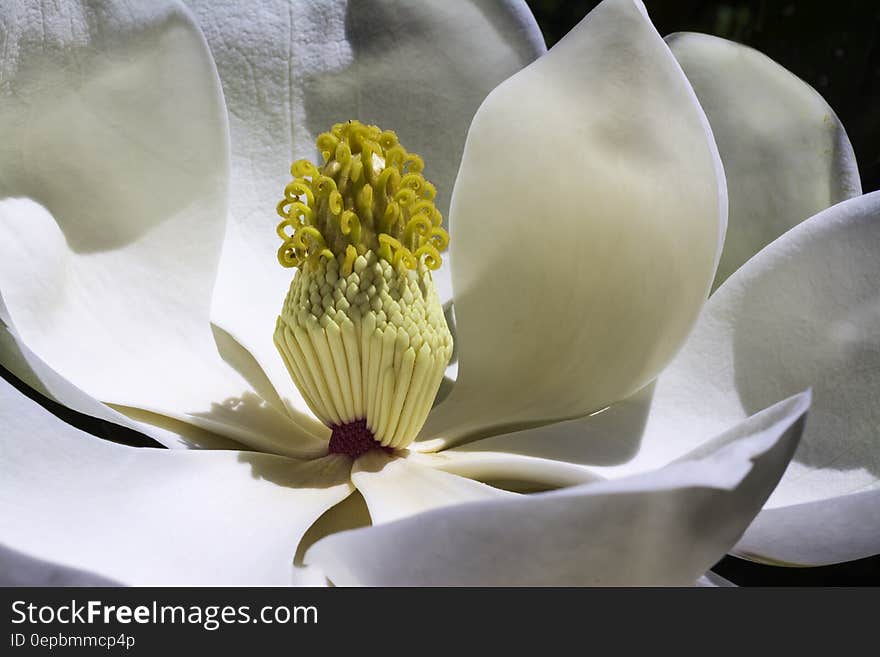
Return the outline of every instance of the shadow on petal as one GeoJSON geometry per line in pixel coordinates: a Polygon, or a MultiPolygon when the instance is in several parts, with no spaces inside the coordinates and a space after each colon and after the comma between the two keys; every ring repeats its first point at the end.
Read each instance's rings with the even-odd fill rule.
{"type": "Polygon", "coordinates": [[[355,491],[341,502],[327,510],[306,532],[299,543],[294,560],[294,565],[298,567],[305,566],[304,555],[311,546],[323,538],[332,534],[371,525],[371,519],[365,500],[359,491],[355,491]]]}
{"type": "Polygon", "coordinates": [[[211,328],[218,352],[223,360],[231,367],[238,372],[260,397],[276,408],[283,411],[286,407],[256,358],[232,336],[227,331],[212,323],[211,328]]]}
{"type": "Polygon", "coordinates": [[[334,46],[338,69],[307,72],[302,79],[306,129],[313,136],[330,129],[332,123],[356,118],[395,131],[406,148],[425,158],[427,176],[437,187],[437,205],[446,220],[448,205],[470,121],[482,101],[494,87],[546,50],[530,14],[517,12],[511,3],[450,2],[442,3],[396,3],[368,0],[347,3],[342,44],[334,46]]]}
{"type": "Polygon", "coordinates": [[[326,454],[329,435],[324,438],[319,438],[307,433],[288,416],[280,411],[258,395],[251,391],[245,391],[241,395],[227,398],[221,402],[213,402],[208,410],[189,413],[185,418],[200,427],[229,437],[259,451],[282,455],[296,459],[320,457],[326,454]]]}
{"type": "Polygon", "coordinates": [[[594,414],[581,418],[529,428],[521,426],[515,427],[514,432],[495,435],[481,440],[474,440],[456,447],[459,451],[497,451],[558,460],[581,465],[610,466],[626,463],[638,453],[653,399],[654,387],[653,382],[631,397],[594,414]]]}
{"type": "Polygon", "coordinates": [[[240,452],[237,457],[239,462],[249,465],[253,478],[268,481],[282,487],[300,489],[326,489],[347,484],[350,480],[351,460],[342,455],[329,455],[312,460],[294,461],[286,457],[266,458],[267,455],[257,452],[240,452]]]}

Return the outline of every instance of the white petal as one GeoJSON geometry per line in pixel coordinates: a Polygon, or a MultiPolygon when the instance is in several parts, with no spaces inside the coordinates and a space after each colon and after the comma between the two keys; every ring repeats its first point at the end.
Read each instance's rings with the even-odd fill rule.
{"type": "MultiPolygon", "coordinates": [[[[0,352],[3,366],[27,386],[41,395],[79,413],[137,431],[170,448],[237,449],[242,447],[233,441],[190,424],[173,420],[169,418],[128,408],[124,415],[88,395],[52,370],[26,346],[10,327],[5,326],[0,318],[0,352]]],[[[0,299],[0,317],[3,316],[2,299],[0,299]]]]}
{"type": "MultiPolygon", "coordinates": [[[[679,433],[663,434],[657,441],[665,451],[651,452],[651,459],[645,459],[640,450],[652,446],[653,442],[644,443],[643,436],[647,430],[646,423],[653,399],[654,384],[650,384],[635,394],[622,401],[589,416],[496,435],[466,443],[454,448],[455,452],[495,452],[561,461],[572,464],[599,466],[625,465],[634,458],[641,457],[636,468],[621,472],[610,471],[610,475],[630,474],[665,465],[676,455],[695,447],[691,434],[686,435],[683,447],[675,449],[673,445],[679,433]]],[[[416,450],[430,453],[446,451],[457,441],[442,438],[414,442],[416,450]]],[[[719,432],[726,427],[714,427],[712,432],[701,435],[699,441],[719,432]]]]}
{"type": "Polygon", "coordinates": [[[877,430],[880,420],[880,328],[880,191],[838,204],[798,225],[745,264],[711,297],[688,343],[654,386],[594,417],[474,442],[466,449],[502,451],[601,466],[596,472],[608,478],[648,470],[699,447],[707,438],[729,427],[756,410],[809,385],[813,387],[815,399],[802,444],[767,507],[778,509],[760,520],[761,531],[751,535],[747,550],[753,558],[782,562],[831,563],[841,554],[853,558],[880,553],[878,516],[866,515],[866,504],[854,494],[880,488],[880,445],[877,430]],[[796,559],[792,559],[790,531],[812,538],[799,544],[796,559]],[[824,500],[831,506],[804,507],[800,505],[824,500]],[[826,520],[832,512],[839,516],[835,524],[826,520]],[[839,531],[843,527],[862,527],[854,532],[839,531]],[[785,521],[787,508],[793,519],[785,521]],[[807,510],[816,512],[812,522],[807,510]]]}
{"type": "Polygon", "coordinates": [[[292,275],[278,265],[275,206],[283,193],[292,159],[317,157],[314,138],[337,122],[356,118],[395,130],[407,148],[425,157],[427,177],[437,186],[440,208],[445,213],[470,119],[490,89],[545,50],[540,33],[524,2],[517,0],[493,3],[464,0],[427,3],[403,3],[380,0],[296,2],[285,0],[220,4],[206,0],[189,0],[215,56],[229,110],[232,151],[231,224],[227,235],[214,303],[214,320],[253,353],[292,410],[310,416],[306,404],[294,386],[272,342],[274,324],[292,275]]]}
{"type": "Polygon", "coordinates": [[[42,560],[35,559],[27,555],[0,545],[0,586],[6,587],[15,586],[74,586],[78,587],[93,586],[119,586],[119,583],[89,572],[60,565],[42,560]]]}
{"type": "Polygon", "coordinates": [[[815,401],[800,449],[767,507],[778,511],[760,519],[761,530],[752,535],[748,550],[755,556],[771,560],[829,564],[844,554],[850,559],[880,553],[880,516],[854,494],[880,487],[880,447],[877,430],[880,423],[880,298],[876,282],[880,277],[880,192],[841,203],[797,226],[752,259],[715,294],[687,352],[689,356],[670,375],[670,385],[686,391],[683,379],[715,378],[711,385],[690,392],[706,399],[706,388],[715,389],[712,412],[724,415],[747,412],[805,385],[814,386],[815,401]],[[790,530],[810,534],[812,539],[801,544],[798,561],[776,553],[776,547],[791,542],[790,530]],[[804,503],[826,501],[828,506],[802,507],[804,503]],[[847,527],[860,527],[859,531],[841,531],[847,527]],[[834,513],[837,522],[826,521],[834,513]]]}
{"type": "Polygon", "coordinates": [[[852,147],[844,129],[834,112],[814,89],[763,54],[746,46],[705,34],[681,33],[667,37],[667,42],[691,83],[708,117],[723,163],[728,185],[730,213],[724,248],[715,281],[716,287],[752,256],[791,227],[838,202],[862,194],[858,170],[852,147]]]}
{"type": "Polygon", "coordinates": [[[435,510],[392,523],[333,535],[313,545],[305,560],[318,566],[338,585],[691,585],[734,544],[777,482],[797,444],[810,396],[806,392],[756,415],[719,440],[720,448],[699,460],[678,462],[655,472],[624,479],[499,500],[480,501],[435,510]]]}
{"type": "Polygon", "coordinates": [[[711,571],[709,571],[697,580],[696,585],[698,587],[733,587],[737,585],[711,571]]]}
{"type": "Polygon", "coordinates": [[[577,485],[602,480],[594,472],[585,466],[549,459],[532,457],[503,452],[492,452],[450,449],[435,453],[424,453],[412,452],[407,460],[463,477],[520,490],[546,489],[577,485]]]}
{"type": "Polygon", "coordinates": [[[422,465],[410,459],[391,456],[375,450],[359,458],[351,470],[351,480],[365,499],[373,524],[385,523],[433,509],[471,501],[516,496],[511,493],[462,477],[422,465]]]}
{"type": "Polygon", "coordinates": [[[295,565],[309,569],[303,562],[303,558],[308,549],[317,541],[334,533],[368,526],[372,523],[369,511],[362,495],[356,490],[344,500],[329,509],[311,525],[300,541],[294,561],[295,565]]]}
{"type": "MultiPolygon", "coordinates": [[[[11,323],[23,342],[58,374],[93,398],[126,407],[135,407],[185,420],[267,450],[273,443],[241,426],[242,404],[233,423],[224,406],[250,397],[251,386],[219,358],[209,322],[211,295],[225,227],[228,174],[228,133],[219,80],[203,37],[186,12],[164,3],[121,3],[99,10],[73,2],[54,7],[25,2],[4,7],[5,43],[0,131],[0,285],[11,323]]],[[[306,433],[278,412],[277,424],[284,425],[283,437],[306,433]]]]}
{"type": "MultiPolygon", "coordinates": [[[[65,379],[86,395],[114,405],[117,411],[132,407],[190,423],[264,451],[300,456],[315,456],[325,450],[327,441],[302,429],[285,414],[258,396],[244,377],[222,360],[216,347],[204,304],[200,316],[195,305],[181,304],[179,299],[155,292],[157,287],[169,287],[163,272],[153,269],[151,282],[137,282],[148,274],[152,250],[163,250],[162,241],[175,242],[169,234],[143,250],[135,243],[105,252],[80,254],[70,249],[53,217],[40,205],[26,198],[0,200],[0,284],[16,332],[35,357],[55,370],[48,378],[44,366],[41,381],[53,380],[64,399],[82,407],[84,400],[63,390],[71,386],[58,385],[65,379]]],[[[13,341],[3,340],[4,360],[20,372],[23,352],[13,341]]],[[[177,276],[200,278],[195,270],[170,274],[177,285],[177,276]]],[[[163,433],[161,427],[148,433],[163,433]]],[[[164,225],[155,230],[164,234],[164,225]]]]}
{"type": "Polygon", "coordinates": [[[750,559],[786,566],[815,566],[851,561],[880,553],[880,490],[876,490],[839,496],[808,503],[765,510],[761,512],[731,553],[750,559]]]}
{"type": "Polygon", "coordinates": [[[351,491],[348,459],[336,456],[310,462],[299,462],[279,456],[230,451],[202,451],[129,448],[102,441],[68,426],[13,389],[6,381],[0,381],[0,516],[0,537],[7,546],[36,558],[92,572],[130,585],[285,584],[317,581],[319,573],[293,570],[293,560],[298,542],[310,525],[327,509],[345,498],[351,491]]]}
{"type": "Polygon", "coordinates": [[[424,435],[452,437],[495,430],[500,426],[580,416],[631,394],[651,380],[681,346],[708,293],[727,217],[723,174],[707,122],[683,73],[636,0],[606,0],[542,58],[495,89],[478,112],[471,127],[451,207],[452,266],[459,355],[458,382],[449,397],[433,411],[424,435]]]}

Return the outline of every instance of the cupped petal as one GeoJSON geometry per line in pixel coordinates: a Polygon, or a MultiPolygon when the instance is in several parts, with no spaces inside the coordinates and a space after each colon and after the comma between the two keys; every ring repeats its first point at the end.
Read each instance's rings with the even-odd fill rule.
{"type": "Polygon", "coordinates": [[[231,224],[226,239],[214,302],[214,320],[254,354],[293,413],[309,414],[306,404],[293,384],[271,338],[292,273],[278,266],[275,206],[290,178],[289,169],[292,159],[317,157],[314,139],[337,122],[357,119],[396,131],[405,146],[425,158],[427,176],[438,188],[438,207],[445,214],[469,123],[476,109],[493,87],[546,50],[536,23],[522,0],[489,3],[473,0],[415,3],[382,0],[289,2],[285,0],[219,4],[208,0],[188,0],[207,38],[218,67],[229,112],[232,150],[231,224]]]}
{"type": "Polygon", "coordinates": [[[727,180],[730,212],[724,247],[715,280],[716,288],[753,255],[793,226],[836,203],[861,194],[861,186],[854,152],[843,126],[832,109],[817,91],[765,55],[749,47],[710,35],[691,33],[677,33],[667,37],[667,43],[689,79],[708,118],[722,159],[727,180]]]}
{"type": "Polygon", "coordinates": [[[880,404],[880,293],[877,286],[880,272],[880,191],[837,204],[793,228],[760,252],[735,273],[712,295],[687,345],[652,387],[596,416],[470,443],[466,449],[502,451],[592,465],[599,475],[615,477],[651,469],[698,448],[710,436],[720,432],[761,407],[810,385],[816,395],[803,441],[780,484],[759,518],[759,527],[743,549],[751,558],[782,562],[832,563],[843,555],[850,559],[880,553],[880,517],[869,509],[862,494],[880,489],[880,404]],[[792,554],[793,536],[808,536],[792,554]],[[840,531],[844,527],[862,527],[857,531],[840,531]]]}
{"type": "Polygon", "coordinates": [[[449,397],[434,410],[422,436],[452,439],[522,425],[583,415],[631,394],[651,380],[681,346],[708,294],[724,231],[726,204],[723,173],[706,119],[684,75],[637,0],[606,0],[539,60],[496,88],[479,110],[471,126],[451,205],[451,253],[459,361],[457,382],[449,397]]]}
{"type": "Polygon", "coordinates": [[[244,452],[129,448],[97,439],[66,425],[0,379],[0,542],[16,551],[63,566],[85,570],[130,585],[286,584],[321,582],[322,574],[292,567],[298,542],[311,524],[329,508],[351,494],[350,461],[338,456],[307,462],[269,455],[244,452]]]}
{"type": "Polygon", "coordinates": [[[353,483],[363,496],[369,511],[373,524],[385,523],[433,509],[472,501],[514,496],[514,494],[470,479],[429,467],[410,459],[397,457],[374,450],[359,458],[352,467],[351,478],[353,483]]]}
{"type": "MultiPolygon", "coordinates": [[[[206,42],[186,11],[174,3],[109,3],[100,7],[77,2],[49,7],[37,2],[17,2],[3,9],[5,56],[2,63],[0,126],[0,286],[9,322],[23,342],[46,364],[92,398],[124,407],[135,407],[189,421],[263,448],[261,437],[226,421],[216,407],[251,394],[249,382],[221,360],[210,326],[211,295],[225,228],[228,173],[228,131],[220,84],[206,42]]],[[[317,426],[298,427],[288,420],[286,434],[318,433],[317,426]]],[[[4,362],[18,357],[4,353],[4,362]]]]}
{"type": "Polygon", "coordinates": [[[735,543],[773,489],[795,450],[809,403],[809,393],[804,393],[758,413],[718,440],[718,449],[695,460],[682,461],[653,472],[623,479],[498,500],[478,501],[442,508],[386,524],[332,535],[315,544],[306,555],[306,562],[319,566],[336,585],[692,585],[735,543]]]}

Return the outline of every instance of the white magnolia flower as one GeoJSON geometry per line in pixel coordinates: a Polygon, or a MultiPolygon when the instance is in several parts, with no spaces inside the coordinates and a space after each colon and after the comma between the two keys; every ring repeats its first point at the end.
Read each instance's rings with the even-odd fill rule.
{"type": "Polygon", "coordinates": [[[0,388],[0,541],[20,552],[134,584],[251,583],[426,584],[690,584],[727,551],[775,563],[821,564],[880,552],[878,422],[880,194],[861,194],[852,149],[834,113],[812,89],[763,56],[737,44],[697,34],[660,38],[638,0],[607,0],[546,55],[535,23],[522,2],[189,2],[42,3],[22,0],[3,5],[0,71],[0,353],[4,365],[34,389],[78,411],[144,432],[171,449],[132,448],[104,441],[70,427],[3,382],[0,388]],[[451,282],[437,279],[445,301],[454,289],[458,379],[408,450],[370,451],[357,460],[328,452],[329,429],[315,419],[271,338],[292,275],[277,265],[273,210],[294,158],[316,158],[313,139],[336,122],[355,118],[395,130],[404,144],[422,155],[451,232],[451,282]]]}

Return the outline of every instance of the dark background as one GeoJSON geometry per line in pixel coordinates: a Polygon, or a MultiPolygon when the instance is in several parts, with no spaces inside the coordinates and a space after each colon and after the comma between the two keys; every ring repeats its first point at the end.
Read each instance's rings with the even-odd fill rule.
{"type": "MultiPolygon", "coordinates": [[[[710,2],[694,0],[644,0],[650,16],[662,36],[681,31],[694,31],[716,35],[754,47],[769,56],[818,90],[838,115],[846,129],[855,150],[864,192],[880,189],[880,3],[872,1],[838,0],[831,2],[784,0],[733,0],[710,2]]],[[[836,585],[841,586],[880,585],[880,556],[854,562],[818,568],[785,568],[766,566],[728,557],[713,568],[717,573],[740,585],[836,585]]],[[[526,0],[539,24],[550,48],[600,2],[589,0],[526,0]]]]}

